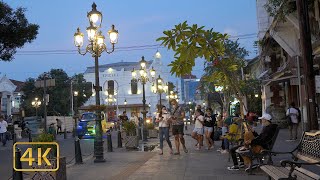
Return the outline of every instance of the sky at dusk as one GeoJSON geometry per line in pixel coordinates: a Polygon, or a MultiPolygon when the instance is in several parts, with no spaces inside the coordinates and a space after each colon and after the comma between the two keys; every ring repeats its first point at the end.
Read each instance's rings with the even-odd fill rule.
{"type": "MultiPolygon", "coordinates": [[[[163,31],[173,28],[177,24],[187,20],[189,24],[196,24],[208,28],[212,28],[216,31],[228,33],[235,38],[239,37],[239,41],[250,53],[249,58],[253,58],[256,54],[252,44],[256,39],[257,28],[256,11],[256,0],[160,0],[96,0],[97,9],[103,13],[102,32],[106,34],[113,23],[119,32],[119,43],[115,45],[118,49],[112,54],[106,54],[102,55],[99,60],[100,65],[122,61],[139,61],[143,55],[148,60],[152,59],[157,50],[161,53],[164,64],[169,64],[174,58],[173,53],[160,46],[148,46],[146,45],[157,45],[156,39],[161,36],[163,31]],[[131,48],[134,46],[147,46],[146,48],[131,48]]],[[[73,43],[73,36],[78,26],[85,35],[84,43],[87,43],[85,28],[89,25],[87,18],[87,12],[91,11],[91,6],[94,1],[82,0],[3,0],[13,8],[21,6],[27,9],[26,15],[30,23],[34,23],[40,26],[39,33],[36,39],[30,44],[26,44],[23,48],[18,50],[14,60],[10,62],[0,62],[0,78],[4,75],[10,78],[23,81],[29,77],[37,78],[39,74],[48,71],[53,68],[60,68],[65,70],[70,76],[79,73],[83,73],[87,67],[94,65],[94,61],[90,54],[82,56],[75,52],[76,48],[73,43]]],[[[203,71],[203,60],[197,60],[197,64],[194,68],[193,73],[200,77],[203,71]]],[[[111,44],[107,44],[109,48],[111,44]]]]}

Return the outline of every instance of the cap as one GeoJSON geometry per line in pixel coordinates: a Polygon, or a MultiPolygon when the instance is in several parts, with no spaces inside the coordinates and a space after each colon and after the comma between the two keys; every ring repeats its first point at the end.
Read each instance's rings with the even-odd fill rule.
{"type": "Polygon", "coordinates": [[[265,119],[269,121],[271,121],[272,118],[271,115],[266,113],[267,114],[263,114],[262,117],[257,118],[259,119],[265,119]]]}

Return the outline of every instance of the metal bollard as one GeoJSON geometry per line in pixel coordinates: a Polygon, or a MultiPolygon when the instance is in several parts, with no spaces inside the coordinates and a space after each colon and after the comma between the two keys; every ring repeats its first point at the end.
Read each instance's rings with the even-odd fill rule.
{"type": "Polygon", "coordinates": [[[65,128],[64,131],[64,139],[67,139],[67,132],[65,128]]]}
{"type": "Polygon", "coordinates": [[[78,138],[76,138],[75,143],[75,164],[81,164],[83,163],[81,150],[80,141],[78,138]]]}
{"type": "Polygon", "coordinates": [[[113,152],[112,142],[111,133],[107,133],[107,151],[109,152],[113,152]]]}
{"type": "Polygon", "coordinates": [[[33,142],[32,141],[31,131],[29,129],[28,134],[29,142],[33,142]]]}
{"type": "MultiPolygon", "coordinates": [[[[20,160],[21,156],[21,150],[18,148],[16,148],[15,157],[15,168],[18,169],[22,169],[22,165],[20,160]]],[[[15,171],[13,168],[13,180],[23,180],[23,176],[22,171],[15,171]]]]}
{"type": "Polygon", "coordinates": [[[122,140],[121,133],[122,132],[118,131],[118,148],[122,148],[122,140]]]}
{"type": "Polygon", "coordinates": [[[14,133],[12,135],[13,143],[14,145],[17,141],[16,140],[16,134],[14,133]]]}

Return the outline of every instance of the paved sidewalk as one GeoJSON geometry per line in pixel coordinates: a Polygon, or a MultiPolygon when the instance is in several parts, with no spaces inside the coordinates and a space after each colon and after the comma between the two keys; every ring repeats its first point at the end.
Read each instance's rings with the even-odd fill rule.
{"type": "MultiPolygon", "coordinates": [[[[153,152],[129,152],[122,149],[116,149],[116,152],[109,153],[105,153],[105,155],[107,162],[100,164],[94,164],[91,159],[84,164],[70,167],[67,171],[68,179],[74,179],[78,180],[93,179],[97,180],[112,179],[116,180],[127,179],[131,180],[152,179],[156,179],[175,180],[184,179],[188,180],[195,179],[235,179],[239,180],[244,179],[253,179],[251,180],[265,179],[266,177],[261,173],[257,175],[247,175],[243,170],[237,171],[228,171],[226,167],[231,165],[231,162],[228,162],[228,154],[221,154],[216,151],[221,142],[216,142],[216,146],[214,150],[209,151],[205,150],[198,151],[194,150],[195,141],[189,135],[185,135],[186,142],[189,153],[186,154],[182,151],[180,156],[169,154],[169,150],[166,143],[165,144],[164,155],[159,156],[156,148],[153,152]]],[[[152,144],[156,143],[159,139],[151,139],[147,142],[152,144]]],[[[173,144],[173,139],[171,136],[171,140],[173,144]]]]}

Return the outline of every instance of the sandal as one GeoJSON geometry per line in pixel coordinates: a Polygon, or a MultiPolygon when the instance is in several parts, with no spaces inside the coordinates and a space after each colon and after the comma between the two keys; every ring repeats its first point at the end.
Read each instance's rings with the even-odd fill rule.
{"type": "Polygon", "coordinates": [[[159,153],[159,155],[163,155],[163,151],[162,153],[159,153]]]}
{"type": "Polygon", "coordinates": [[[188,153],[188,151],[185,147],[184,149],[184,152],[187,153],[188,153]]]}
{"type": "Polygon", "coordinates": [[[174,155],[180,155],[180,152],[175,152],[174,155]]]}

